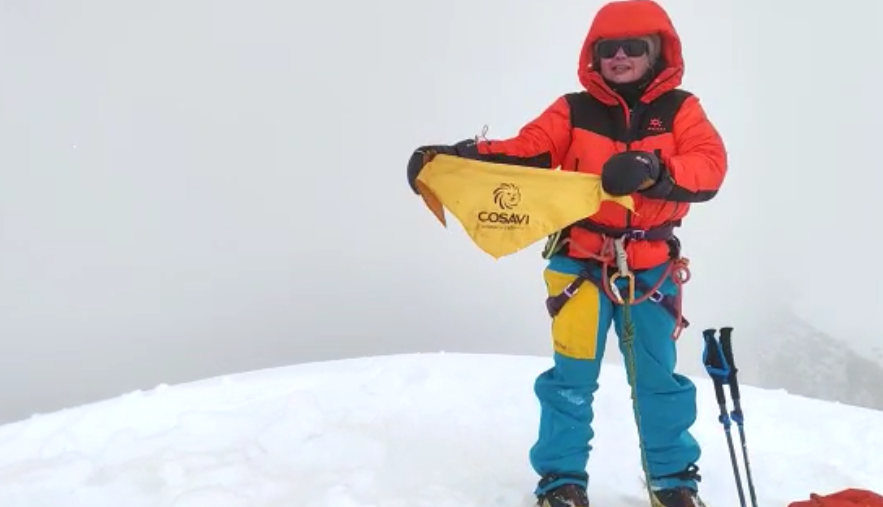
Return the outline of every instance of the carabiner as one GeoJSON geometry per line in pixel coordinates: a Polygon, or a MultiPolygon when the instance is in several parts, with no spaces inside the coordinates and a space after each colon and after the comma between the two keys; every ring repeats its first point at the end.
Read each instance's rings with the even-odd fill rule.
{"type": "Polygon", "coordinates": [[[624,243],[625,238],[621,237],[614,240],[614,248],[618,272],[610,277],[611,290],[616,296],[621,304],[625,303],[618,288],[615,283],[619,278],[626,278],[628,281],[627,294],[628,292],[629,304],[635,300],[635,280],[634,273],[628,268],[628,258],[624,243]]]}
{"type": "Polygon", "coordinates": [[[627,286],[628,302],[631,303],[635,300],[635,278],[633,272],[629,272],[624,275],[619,273],[615,273],[610,276],[609,283],[611,291],[616,297],[620,304],[624,304],[625,302],[619,289],[616,284],[616,281],[621,278],[627,279],[627,286]]]}

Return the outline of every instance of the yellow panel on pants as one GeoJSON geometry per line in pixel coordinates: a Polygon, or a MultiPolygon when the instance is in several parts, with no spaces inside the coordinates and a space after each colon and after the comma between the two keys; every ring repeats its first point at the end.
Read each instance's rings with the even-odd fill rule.
{"type": "MultiPolygon", "coordinates": [[[[597,350],[597,338],[599,322],[600,304],[600,294],[598,289],[592,282],[585,282],[575,296],[568,301],[553,319],[552,324],[552,334],[555,352],[574,359],[595,359],[597,350]]],[[[567,274],[547,269],[543,272],[548,295],[558,295],[577,277],[567,274]]]]}

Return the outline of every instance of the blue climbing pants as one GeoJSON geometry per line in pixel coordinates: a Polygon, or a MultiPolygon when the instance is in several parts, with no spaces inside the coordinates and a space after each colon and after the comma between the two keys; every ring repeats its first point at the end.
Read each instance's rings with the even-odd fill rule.
{"type": "MultiPolygon", "coordinates": [[[[554,350],[554,366],[537,377],[534,388],[541,407],[538,439],[530,451],[530,460],[535,471],[542,477],[537,494],[566,482],[588,485],[587,467],[593,436],[593,400],[596,390],[608,332],[612,323],[618,337],[622,332],[622,307],[611,300],[591,282],[586,282],[553,319],[551,327],[554,350]]],[[[696,479],[688,477],[671,477],[693,467],[700,457],[700,447],[689,431],[696,418],[695,385],[687,378],[674,372],[676,361],[676,344],[672,337],[676,322],[674,317],[660,305],[648,300],[630,307],[635,331],[633,344],[637,399],[651,487],[657,489],[681,485],[697,489],[696,479]]],[[[585,266],[565,257],[554,257],[543,272],[549,295],[559,294],[585,266]]],[[[635,274],[651,286],[657,283],[666,265],[635,274]]],[[[672,295],[677,287],[669,278],[659,290],[672,295]]],[[[594,274],[600,278],[600,269],[594,274]]]]}

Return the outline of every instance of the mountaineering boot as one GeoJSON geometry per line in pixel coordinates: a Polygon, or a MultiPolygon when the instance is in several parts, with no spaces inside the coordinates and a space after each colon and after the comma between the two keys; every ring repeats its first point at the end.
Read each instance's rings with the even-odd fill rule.
{"type": "Polygon", "coordinates": [[[586,489],[576,484],[563,484],[543,493],[539,495],[537,503],[538,507],[589,507],[589,503],[586,489]]]}
{"type": "Polygon", "coordinates": [[[671,488],[658,490],[652,492],[653,498],[653,507],[706,507],[698,495],[696,491],[686,487],[671,488]]]}

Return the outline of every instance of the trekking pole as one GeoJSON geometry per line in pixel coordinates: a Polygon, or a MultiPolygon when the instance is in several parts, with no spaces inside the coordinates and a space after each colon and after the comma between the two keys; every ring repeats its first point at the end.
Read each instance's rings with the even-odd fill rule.
{"type": "Polygon", "coordinates": [[[750,465],[744,427],[744,414],[742,409],[737,374],[738,370],[735,364],[732,346],[732,327],[725,327],[720,330],[721,336],[720,340],[725,360],[729,366],[730,370],[730,376],[728,381],[730,388],[733,405],[732,418],[736,424],[739,431],[740,439],[742,446],[743,460],[746,476],[746,481],[748,485],[752,506],[757,507],[757,500],[750,465]]]}
{"type": "Polygon", "coordinates": [[[703,360],[706,370],[714,384],[716,397],[720,412],[719,420],[723,426],[727,442],[736,485],[741,507],[746,507],[745,497],[731,431],[731,421],[727,406],[723,385],[729,382],[731,371],[726,358],[716,337],[716,329],[706,329],[703,333],[705,344],[703,355],[703,360]]]}

